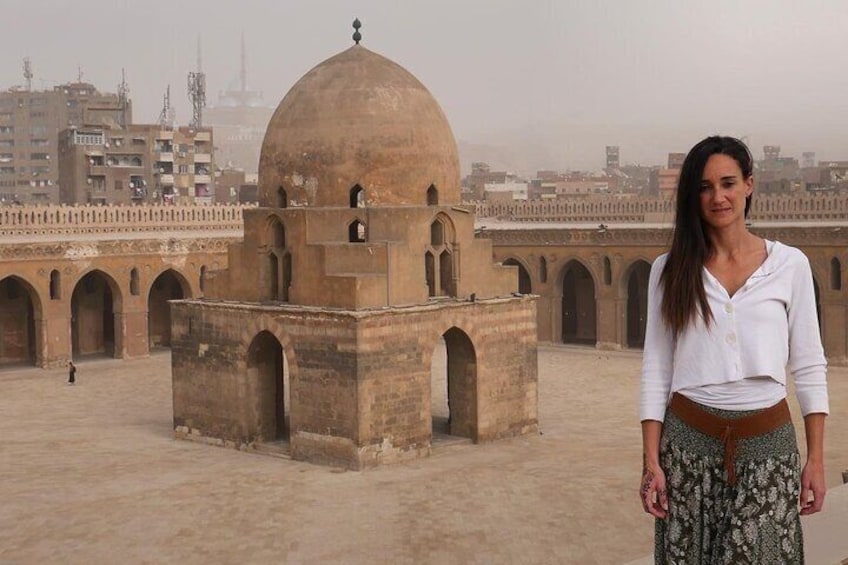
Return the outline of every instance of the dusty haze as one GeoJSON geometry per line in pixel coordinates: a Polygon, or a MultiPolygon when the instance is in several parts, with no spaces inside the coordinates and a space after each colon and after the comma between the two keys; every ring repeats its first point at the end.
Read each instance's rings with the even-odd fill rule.
{"type": "Polygon", "coordinates": [[[721,0],[668,2],[467,0],[319,1],[244,0],[240,1],[88,0],[65,2],[41,0],[1,0],[5,28],[0,39],[0,89],[23,84],[22,59],[31,57],[36,90],[75,80],[80,66],[83,79],[113,93],[125,67],[137,122],[156,121],[168,83],[179,123],[190,121],[185,75],[196,68],[197,42],[200,36],[210,107],[217,103],[218,93],[239,77],[240,34],[246,34],[249,85],[263,92],[268,106],[275,106],[295,81],[314,65],[351,45],[353,17],[362,20],[363,45],[400,63],[417,76],[439,100],[460,143],[462,166],[466,171],[472,159],[486,158],[494,165],[528,173],[540,168],[602,168],[605,145],[621,145],[622,163],[662,164],[668,151],[684,151],[706,134],[718,132],[746,137],[759,158],[764,144],[780,144],[786,156],[814,150],[818,159],[848,159],[848,1],[836,0],[810,2],[721,0]]]}

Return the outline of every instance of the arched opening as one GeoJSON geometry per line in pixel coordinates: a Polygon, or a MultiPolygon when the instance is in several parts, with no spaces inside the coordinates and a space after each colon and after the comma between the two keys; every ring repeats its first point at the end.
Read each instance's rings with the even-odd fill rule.
{"type": "Polygon", "coordinates": [[[272,217],[266,235],[266,239],[268,248],[267,257],[266,287],[269,291],[268,299],[276,301],[288,301],[292,274],[291,269],[291,257],[286,248],[287,243],[286,238],[285,227],[277,217],[272,217]]]}
{"type": "Polygon", "coordinates": [[[148,315],[149,347],[152,349],[156,347],[171,347],[171,320],[169,300],[173,300],[186,298],[188,285],[183,282],[174,270],[166,270],[155,279],[150,290],[148,300],[148,315]]]}
{"type": "Polygon", "coordinates": [[[438,205],[438,191],[435,186],[436,185],[431,184],[427,191],[426,197],[426,201],[428,206],[434,206],[438,205]]]}
{"type": "Polygon", "coordinates": [[[255,402],[248,402],[258,410],[256,417],[258,439],[265,442],[288,441],[290,432],[290,392],[288,368],[282,346],[277,338],[268,331],[262,331],[254,337],[248,349],[247,364],[248,390],[255,390],[257,395],[255,402]]]}
{"type": "Polygon", "coordinates": [[[530,276],[524,265],[515,259],[510,258],[504,261],[503,260],[503,265],[518,266],[518,292],[522,294],[532,294],[532,288],[530,276]]]}
{"type": "Polygon", "coordinates": [[[425,271],[426,281],[428,288],[428,297],[436,297],[435,265],[434,255],[429,250],[425,254],[425,271]]]}
{"type": "Polygon", "coordinates": [[[612,280],[612,276],[611,263],[609,258],[605,256],[603,259],[603,275],[604,285],[608,286],[611,285],[612,280]]]}
{"type": "Polygon", "coordinates": [[[349,203],[351,208],[365,208],[365,193],[363,188],[358,184],[351,188],[350,195],[349,203]]]}
{"type": "Polygon", "coordinates": [[[562,338],[564,343],[595,345],[597,340],[595,290],[593,278],[585,266],[573,259],[563,268],[562,287],[562,338]]]}
{"type": "Polygon", "coordinates": [[[437,220],[431,223],[431,227],[430,234],[431,232],[430,242],[431,246],[439,246],[445,243],[445,228],[443,223],[437,220]]]}
{"type": "Polygon", "coordinates": [[[61,300],[61,275],[59,271],[54,269],[50,272],[49,294],[51,300],[61,300]]]}
{"type": "Polygon", "coordinates": [[[546,283],[548,276],[548,270],[547,261],[545,257],[541,255],[539,263],[539,279],[541,283],[546,283]]]}
{"type": "Polygon", "coordinates": [[[275,220],[272,224],[270,229],[271,233],[270,234],[271,238],[270,242],[271,246],[277,249],[284,248],[286,245],[286,238],[284,226],[281,222],[275,220]]]}
{"type": "Polygon", "coordinates": [[[277,207],[282,208],[287,208],[288,203],[288,199],[287,192],[282,185],[277,189],[277,207]]]}
{"type": "Polygon", "coordinates": [[[274,252],[270,252],[267,256],[268,272],[270,287],[270,300],[279,300],[280,288],[278,273],[279,271],[279,265],[277,257],[274,252]]]}
{"type": "Polygon", "coordinates": [[[477,440],[477,368],[475,348],[466,333],[455,327],[445,332],[435,345],[431,370],[431,411],[432,433],[435,439],[440,435],[460,436],[477,440]]]}
{"type": "Polygon", "coordinates": [[[36,351],[35,314],[35,302],[38,298],[30,285],[17,277],[13,276],[0,280],[0,365],[9,365],[20,364],[35,365],[37,360],[36,351]]]}
{"type": "Polygon", "coordinates": [[[830,286],[831,290],[839,291],[842,287],[841,264],[838,258],[835,257],[831,259],[830,266],[830,286]]]}
{"type": "Polygon", "coordinates": [[[348,232],[349,242],[354,243],[359,243],[366,242],[366,225],[357,219],[350,224],[348,228],[348,232]]]}
{"type": "Polygon", "coordinates": [[[646,327],[648,284],[650,272],[650,266],[647,262],[639,260],[631,267],[627,282],[627,346],[634,348],[642,348],[644,344],[646,327]]]}
{"type": "Polygon", "coordinates": [[[201,292],[205,292],[205,281],[207,268],[204,264],[200,268],[198,284],[199,288],[201,292]]]}
{"type": "Polygon", "coordinates": [[[132,268],[130,274],[130,294],[137,297],[140,293],[139,274],[137,268],[132,268]]]}
{"type": "Polygon", "coordinates": [[[71,325],[72,351],[74,356],[104,355],[110,357],[116,357],[116,342],[114,313],[117,299],[113,290],[118,288],[104,273],[95,270],[86,274],[75,286],[71,301],[71,325]]]}
{"type": "Polygon", "coordinates": [[[292,254],[286,251],[283,255],[282,262],[282,267],[281,278],[282,284],[281,301],[289,301],[289,291],[292,281],[292,254]]]}
{"type": "Polygon", "coordinates": [[[455,297],[456,295],[456,287],[453,275],[453,259],[451,253],[446,249],[440,254],[439,261],[440,279],[441,295],[455,297]]]}

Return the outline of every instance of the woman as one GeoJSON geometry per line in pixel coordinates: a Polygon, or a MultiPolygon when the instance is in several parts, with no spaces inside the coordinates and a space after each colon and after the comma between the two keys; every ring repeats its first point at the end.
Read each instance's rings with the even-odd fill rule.
{"type": "Polygon", "coordinates": [[[825,495],[823,456],[824,419],[828,411],[825,359],[819,333],[813,283],[809,262],[799,250],[752,234],[745,226],[753,189],[753,160],[747,147],[736,138],[713,136],[699,142],[683,162],[677,193],[676,216],[671,249],[654,262],[649,278],[648,313],[642,373],[640,416],[642,423],[644,467],[640,493],[645,511],[656,517],[655,563],[803,563],[803,544],[799,516],[820,511],[825,495]],[[793,378],[805,423],[807,459],[802,472],[794,432],[785,399],[787,367],[793,378]]]}

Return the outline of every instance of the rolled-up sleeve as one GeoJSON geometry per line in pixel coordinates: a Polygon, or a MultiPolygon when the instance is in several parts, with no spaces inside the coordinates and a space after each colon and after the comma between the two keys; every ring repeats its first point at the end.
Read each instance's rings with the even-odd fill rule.
{"type": "Polygon", "coordinates": [[[662,255],[653,262],[649,277],[647,314],[640,394],[640,421],[651,420],[663,421],[671,387],[673,368],[673,339],[662,318],[662,290],[660,284],[660,276],[666,261],[666,255],[662,255]]]}

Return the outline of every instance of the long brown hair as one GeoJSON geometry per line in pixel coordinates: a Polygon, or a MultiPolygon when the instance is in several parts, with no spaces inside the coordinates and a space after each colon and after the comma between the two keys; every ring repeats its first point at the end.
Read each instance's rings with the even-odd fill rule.
{"type": "MultiPolygon", "coordinates": [[[[703,283],[703,267],[712,250],[712,245],[706,233],[700,211],[700,190],[704,169],[710,156],[717,154],[727,155],[738,163],[744,179],[748,179],[753,173],[753,159],[746,145],[736,138],[723,136],[711,136],[698,143],[689,151],[682,166],[676,196],[676,214],[671,247],[660,278],[663,295],[661,310],[663,321],[675,338],[700,314],[708,325],[713,320],[703,283]]],[[[751,204],[751,195],[746,198],[745,213],[747,218],[751,204]]]]}

